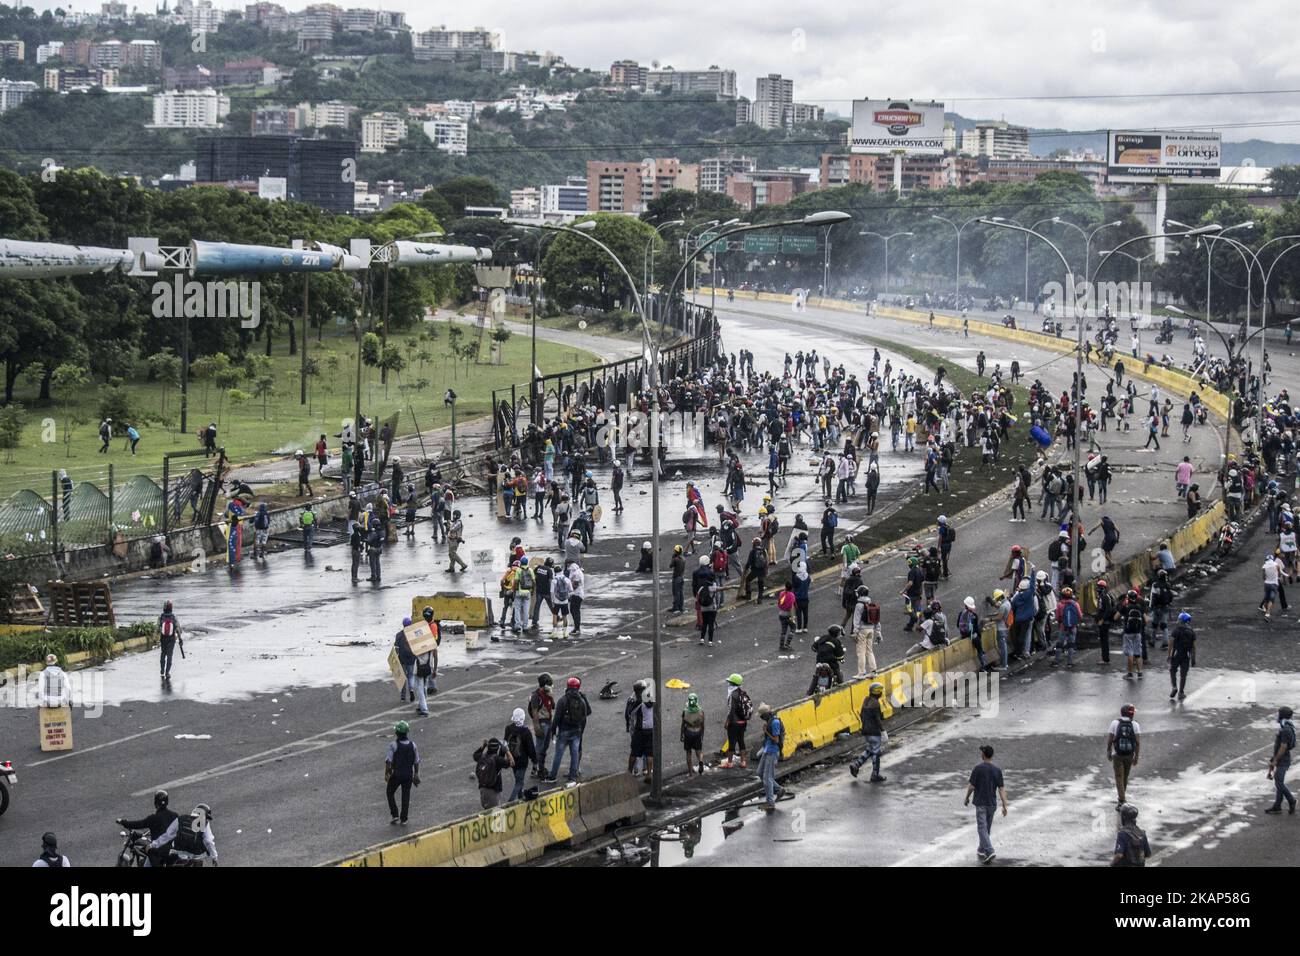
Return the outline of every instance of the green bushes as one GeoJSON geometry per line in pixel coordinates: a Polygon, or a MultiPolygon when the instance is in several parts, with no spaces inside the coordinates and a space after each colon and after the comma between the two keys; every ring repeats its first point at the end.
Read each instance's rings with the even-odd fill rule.
{"type": "Polygon", "coordinates": [[[56,654],[61,665],[66,664],[68,655],[83,652],[89,653],[94,661],[106,660],[111,656],[113,644],[133,638],[154,637],[156,630],[153,622],[146,621],[115,629],[106,627],[60,628],[0,635],[0,669],[42,663],[48,654],[56,654]]]}

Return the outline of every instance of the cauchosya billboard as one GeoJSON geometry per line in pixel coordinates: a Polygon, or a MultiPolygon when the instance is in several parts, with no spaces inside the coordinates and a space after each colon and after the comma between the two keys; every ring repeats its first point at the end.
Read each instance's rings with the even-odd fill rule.
{"type": "Polygon", "coordinates": [[[1111,182],[1148,182],[1161,178],[1218,180],[1220,172],[1221,136],[1216,132],[1110,131],[1108,139],[1108,162],[1107,179],[1111,182]]]}
{"type": "Polygon", "coordinates": [[[944,151],[944,104],[938,102],[891,100],[856,100],[853,104],[851,151],[855,153],[887,154],[898,151],[910,154],[941,155],[944,151]]]}

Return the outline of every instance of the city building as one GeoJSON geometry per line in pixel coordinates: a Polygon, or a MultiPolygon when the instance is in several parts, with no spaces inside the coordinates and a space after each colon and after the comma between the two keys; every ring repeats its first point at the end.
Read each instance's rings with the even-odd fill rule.
{"type": "Polygon", "coordinates": [[[587,161],[587,187],[589,210],[603,212],[640,213],[641,193],[641,164],[637,162],[613,162],[587,161]]]}
{"type": "Polygon", "coordinates": [[[313,105],[309,103],[300,103],[296,109],[299,113],[299,125],[304,128],[317,128],[334,127],[347,128],[354,113],[358,111],[357,107],[342,101],[333,100],[313,105]]]}
{"type": "Polygon", "coordinates": [[[302,24],[297,32],[297,48],[299,52],[311,54],[323,51],[332,43],[339,18],[335,15],[336,7],[324,5],[307,7],[302,16],[302,24]]]}
{"type": "Polygon", "coordinates": [[[300,131],[301,113],[297,108],[278,106],[269,106],[255,109],[252,114],[250,132],[254,135],[287,135],[300,131]]]}
{"type": "Polygon", "coordinates": [[[510,216],[515,217],[534,218],[539,216],[541,212],[541,190],[537,187],[525,187],[510,190],[510,216]]]}
{"type": "Polygon", "coordinates": [[[782,125],[786,128],[813,122],[822,122],[824,118],[824,108],[818,105],[802,103],[790,103],[783,106],[782,119],[782,125]]]}
{"type": "Polygon", "coordinates": [[[177,11],[185,17],[189,28],[192,35],[196,33],[215,33],[219,31],[220,26],[226,15],[224,10],[215,8],[210,0],[198,0],[194,3],[189,0],[185,0],[177,6],[177,11]]]}
{"type": "Polygon", "coordinates": [[[726,182],[728,177],[733,174],[753,171],[756,167],[756,161],[749,157],[718,156],[705,158],[699,162],[698,189],[704,191],[722,193],[726,192],[726,182]]]}
{"type": "Polygon", "coordinates": [[[658,70],[651,70],[647,76],[647,89],[670,94],[710,94],[719,99],[735,99],[737,95],[736,74],[734,70],[724,70],[715,65],[705,70],[675,70],[671,66],[658,70]]]}
{"type": "Polygon", "coordinates": [[[414,33],[412,37],[412,53],[415,60],[465,60],[479,63],[481,51],[500,50],[500,36],[481,27],[466,31],[447,30],[444,25],[431,30],[414,33]]]}
{"type": "Polygon", "coordinates": [[[974,127],[962,131],[960,152],[968,156],[978,156],[996,160],[1016,160],[1029,158],[1029,132],[1027,128],[1008,124],[1004,121],[978,121],[974,127]]]}
{"type": "Polygon", "coordinates": [[[153,121],[151,125],[156,128],[217,128],[230,111],[230,97],[209,88],[200,90],[171,91],[153,95],[153,121]]]}
{"type": "Polygon", "coordinates": [[[627,88],[644,90],[647,85],[650,71],[647,67],[640,65],[636,60],[620,60],[612,63],[609,72],[612,85],[627,88]]]}
{"type": "Polygon", "coordinates": [[[1095,190],[1105,186],[1106,163],[1100,159],[1041,159],[1029,158],[1013,160],[988,160],[986,168],[979,179],[993,182],[1029,182],[1047,173],[1058,172],[1077,173],[1087,179],[1095,190]]]}
{"type": "Polygon", "coordinates": [[[114,87],[118,85],[119,75],[116,69],[99,69],[78,66],[74,67],[52,68],[44,69],[43,88],[57,92],[68,92],[84,90],[97,87],[114,87]]]}
{"type": "Polygon", "coordinates": [[[955,154],[945,154],[942,164],[942,183],[944,188],[961,188],[981,179],[987,166],[987,161],[977,157],[964,156],[955,154]]]}
{"type": "Polygon", "coordinates": [[[820,158],[818,182],[820,188],[831,188],[854,184],[866,184],[874,187],[876,176],[877,156],[867,154],[838,153],[834,154],[822,154],[820,158]]]}
{"type": "Polygon", "coordinates": [[[339,214],[352,214],[354,207],[354,184],[339,174],[348,160],[355,163],[357,144],[354,140],[306,139],[296,136],[217,136],[198,138],[195,182],[206,184],[229,184],[252,183],[255,192],[258,179],[265,177],[283,177],[286,181],[286,198],[315,205],[327,211],[339,214]]]}
{"type": "Polygon", "coordinates": [[[407,134],[407,125],[405,119],[398,114],[386,112],[363,115],[361,127],[362,131],[361,152],[382,152],[404,140],[407,134]]]}
{"type": "Polygon", "coordinates": [[[21,62],[25,60],[25,45],[24,41],[15,38],[0,40],[0,61],[7,61],[12,60],[21,62]]]}
{"type": "Polygon", "coordinates": [[[802,171],[780,170],[753,170],[746,172],[734,173],[726,179],[726,194],[746,210],[752,210],[760,206],[771,205],[783,205],[810,189],[810,173],[802,171]]]}
{"type": "Polygon", "coordinates": [[[39,89],[38,85],[34,82],[28,81],[14,81],[0,78],[0,114],[19,105],[39,89]]]}
{"type": "Polygon", "coordinates": [[[39,66],[45,64],[48,60],[58,58],[63,58],[64,52],[64,45],[63,41],[51,41],[37,46],[36,57],[36,62],[39,66]]]}
{"type": "Polygon", "coordinates": [[[540,212],[543,217],[549,219],[571,220],[588,212],[588,180],[583,177],[568,177],[564,184],[550,184],[541,186],[540,205],[540,212]]]}
{"type": "Polygon", "coordinates": [[[468,148],[468,123],[462,118],[449,115],[445,117],[423,122],[423,131],[437,149],[453,155],[467,156],[468,148]]]}

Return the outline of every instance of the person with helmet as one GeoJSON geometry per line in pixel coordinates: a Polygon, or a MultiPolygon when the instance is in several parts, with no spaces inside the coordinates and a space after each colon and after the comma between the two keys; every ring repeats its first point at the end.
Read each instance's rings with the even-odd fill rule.
{"type": "Polygon", "coordinates": [[[925,580],[925,574],[917,557],[913,556],[907,559],[908,569],[905,586],[899,592],[904,599],[904,607],[909,619],[903,630],[910,633],[919,623],[921,618],[921,609],[923,602],[923,591],[925,580]]]}
{"type": "Polygon", "coordinates": [[[740,597],[745,600],[750,600],[753,595],[753,588],[757,585],[757,599],[760,603],[764,597],[766,576],[768,569],[767,555],[760,537],[754,537],[751,542],[751,547],[742,570],[742,584],[745,592],[740,597]]]}
{"type": "Polygon", "coordinates": [[[530,625],[530,607],[535,587],[536,577],[526,554],[519,557],[511,593],[512,603],[512,629],[517,635],[530,625]]]}
{"type": "Polygon", "coordinates": [[[742,688],[743,676],[738,673],[732,673],[727,679],[727,714],[724,723],[727,734],[727,757],[718,764],[722,768],[730,768],[736,766],[745,770],[748,765],[747,760],[748,754],[745,743],[745,737],[748,721],[752,718],[754,710],[752,701],[747,692],[742,688]]]}
{"type": "Polygon", "coordinates": [[[145,866],[161,866],[165,864],[170,846],[176,835],[178,828],[178,814],[168,808],[169,796],[166,790],[157,790],[153,798],[154,812],[147,817],[136,820],[118,819],[114,822],[129,830],[147,830],[150,840],[147,852],[148,856],[145,866]]]}
{"type": "Polygon", "coordinates": [[[833,675],[833,684],[843,683],[843,677],[841,669],[841,662],[845,659],[846,650],[842,639],[843,629],[840,625],[831,625],[827,632],[814,639],[812,646],[817,664],[824,664],[829,667],[833,675]]]}
{"type": "Polygon", "coordinates": [[[552,729],[556,744],[553,761],[547,779],[552,782],[558,780],[558,772],[566,751],[570,756],[568,779],[572,784],[578,782],[582,740],[588,718],[592,712],[589,702],[581,690],[581,679],[575,676],[567,680],[565,693],[556,704],[552,729]]]}
{"type": "Polygon", "coordinates": [[[881,641],[880,605],[871,601],[869,587],[860,583],[855,592],[855,603],[851,622],[857,656],[857,669],[856,678],[874,677],[877,671],[877,665],[873,646],[881,641]]]}
{"type": "Polygon", "coordinates": [[[1055,591],[1050,582],[1046,571],[1038,570],[1034,576],[1034,586],[1038,599],[1038,609],[1035,615],[1032,631],[1032,647],[1034,651],[1047,651],[1052,645],[1052,637],[1055,625],[1055,613],[1058,601],[1055,591]]]}
{"type": "Polygon", "coordinates": [[[776,795],[778,788],[776,781],[776,771],[783,752],[785,731],[783,723],[773,708],[765,703],[760,703],[757,710],[758,715],[763,723],[763,739],[761,747],[758,769],[759,776],[763,786],[765,799],[762,806],[765,812],[773,812],[776,808],[776,795]]]}
{"type": "Polygon", "coordinates": [[[206,858],[211,860],[213,866],[218,866],[218,856],[211,824],[213,815],[210,806],[205,803],[200,803],[187,815],[179,816],[177,833],[171,847],[170,857],[174,858],[182,853],[187,858],[206,858]]]}
{"type": "Polygon", "coordinates": [[[999,658],[999,670],[1006,672],[1009,668],[1009,654],[1011,623],[1013,617],[1011,601],[1002,589],[994,589],[989,597],[985,598],[985,605],[993,610],[993,620],[995,627],[995,637],[999,658]]]}
{"type": "Polygon", "coordinates": [[[966,596],[963,600],[962,609],[958,612],[957,624],[959,636],[970,641],[975,649],[981,671],[988,671],[991,667],[988,661],[983,647],[981,630],[983,626],[976,608],[976,603],[973,596],[966,596]]]}
{"type": "Polygon", "coordinates": [[[1136,710],[1132,703],[1125,703],[1120,709],[1120,716],[1109,725],[1107,739],[1107,759],[1113,765],[1118,801],[1117,806],[1122,806],[1125,802],[1127,787],[1131,771],[1137,765],[1140,753],[1140,727],[1134,719],[1136,710]]]}
{"type": "Polygon", "coordinates": [[[1072,668],[1074,664],[1073,657],[1077,643],[1077,634],[1082,615],[1081,607],[1075,599],[1073,589],[1065,586],[1061,592],[1061,597],[1055,609],[1057,632],[1053,650],[1052,667],[1058,666],[1061,647],[1065,646],[1067,658],[1067,667],[1072,668]]]}
{"type": "Polygon", "coordinates": [[[883,725],[884,716],[882,709],[884,686],[881,682],[872,682],[867,697],[860,710],[861,733],[865,741],[864,752],[849,762],[849,771],[854,778],[858,777],[861,767],[869,761],[872,763],[871,783],[886,783],[886,778],[880,774],[880,760],[888,737],[883,725]]]}
{"type": "Polygon", "coordinates": [[[862,566],[855,562],[844,568],[841,574],[841,606],[844,611],[841,622],[841,627],[848,627],[854,615],[858,598],[858,592],[863,583],[861,574],[862,566]]]}
{"type": "Polygon", "coordinates": [[[66,855],[59,854],[57,836],[52,832],[45,832],[42,837],[42,853],[32,865],[35,868],[65,868],[72,866],[66,855]]]}
{"type": "Polygon", "coordinates": [[[381,558],[387,535],[385,522],[386,508],[382,510],[374,508],[372,504],[368,504],[366,512],[366,544],[370,574],[367,581],[378,584],[381,580],[381,558]]]}
{"type": "Polygon", "coordinates": [[[1192,615],[1185,611],[1179,614],[1177,621],[1170,635],[1167,658],[1169,666],[1171,685],[1170,698],[1184,699],[1186,682],[1189,668],[1195,665],[1195,633],[1191,625],[1192,615]]]}
{"type": "Polygon", "coordinates": [[[411,789],[412,785],[419,787],[419,773],[420,757],[415,743],[409,739],[409,724],[403,719],[394,725],[394,740],[390,742],[385,760],[386,793],[392,825],[406,825],[408,818],[411,789]],[[401,802],[400,815],[394,794],[401,788],[401,802]]]}
{"type": "Polygon", "coordinates": [[[949,577],[949,560],[951,551],[956,539],[956,532],[949,523],[948,518],[944,515],[940,515],[937,520],[938,528],[938,544],[942,566],[942,576],[946,581],[949,577]]]}
{"type": "Polygon", "coordinates": [[[1030,576],[1032,568],[1024,549],[1019,545],[1012,545],[1006,568],[1000,578],[1002,580],[1011,579],[1011,592],[1019,591],[1020,582],[1030,576]]]}
{"type": "Polygon", "coordinates": [[[425,696],[424,681],[416,681],[417,659],[410,646],[404,630],[412,624],[411,617],[403,617],[402,628],[395,635],[394,646],[399,664],[406,676],[406,683],[399,694],[399,702],[405,702],[409,699],[412,703],[416,703],[418,698],[417,711],[423,716],[427,716],[427,701],[425,696]]]}
{"type": "Polygon", "coordinates": [[[631,750],[628,760],[628,771],[629,775],[635,775],[642,755],[638,753],[637,740],[634,733],[633,720],[633,715],[642,702],[647,686],[647,681],[639,679],[633,685],[632,693],[625,702],[625,730],[631,741],[631,750]]]}
{"type": "Polygon", "coordinates": [[[1123,628],[1123,650],[1127,660],[1127,667],[1124,679],[1133,681],[1135,672],[1138,679],[1143,677],[1143,663],[1146,657],[1145,630],[1145,605],[1136,590],[1130,590],[1120,604],[1118,612],[1123,628]]]}
{"type": "Polygon", "coordinates": [[[1039,608],[1039,599],[1028,576],[1020,580],[1010,601],[1012,617],[1012,634],[1011,661],[1030,657],[1033,624],[1039,608]]]}
{"type": "Polygon", "coordinates": [[[1154,648],[1156,640],[1159,636],[1161,649],[1168,647],[1170,610],[1174,600],[1174,593],[1169,583],[1167,571],[1162,569],[1157,572],[1156,578],[1151,587],[1150,593],[1151,627],[1149,643],[1154,648]]]}
{"type": "MultiPolygon", "coordinates": [[[[175,647],[181,636],[181,627],[173,611],[173,604],[171,600],[167,600],[164,604],[163,610],[158,619],[157,626],[160,642],[160,676],[163,681],[169,681],[175,647]]],[[[181,641],[181,647],[183,655],[183,641],[181,641]]]]}
{"type": "Polygon", "coordinates": [[[1271,814],[1280,814],[1282,803],[1287,801],[1290,814],[1295,814],[1297,800],[1286,785],[1285,779],[1297,741],[1295,728],[1292,720],[1294,711],[1288,706],[1281,706],[1278,711],[1277,719],[1279,728],[1274,741],[1268,768],[1268,778],[1273,781],[1275,789],[1275,799],[1273,805],[1264,812],[1271,814]]]}
{"type": "Polygon", "coordinates": [[[1136,825],[1139,814],[1138,808],[1129,804],[1124,804],[1119,807],[1121,824],[1118,831],[1111,863],[1112,867],[1144,867],[1146,859],[1150,857],[1152,853],[1148,839],[1144,831],[1136,825]]]}
{"type": "Polygon", "coordinates": [[[538,676],[538,687],[531,695],[528,703],[527,714],[532,723],[536,751],[533,776],[546,777],[546,758],[551,738],[551,732],[556,704],[553,694],[553,681],[550,673],[544,673],[538,676]]]}
{"type": "Polygon", "coordinates": [[[451,512],[451,520],[447,530],[447,540],[449,564],[447,570],[450,574],[456,572],[458,565],[460,571],[468,570],[468,564],[459,556],[458,551],[464,539],[464,526],[459,509],[451,512]]]}

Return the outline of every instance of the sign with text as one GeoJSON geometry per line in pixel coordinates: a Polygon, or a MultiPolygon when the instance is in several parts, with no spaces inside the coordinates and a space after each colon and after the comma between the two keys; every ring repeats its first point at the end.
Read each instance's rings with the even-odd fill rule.
{"type": "Polygon", "coordinates": [[[1117,183],[1135,183],[1150,182],[1163,178],[1218,181],[1220,174],[1221,152],[1221,135],[1217,132],[1112,131],[1108,134],[1107,181],[1117,183]]]}
{"type": "Polygon", "coordinates": [[[945,108],[943,103],[926,101],[902,100],[855,100],[853,104],[850,148],[852,153],[886,154],[901,152],[910,155],[941,155],[944,151],[943,137],[945,108]]]}

